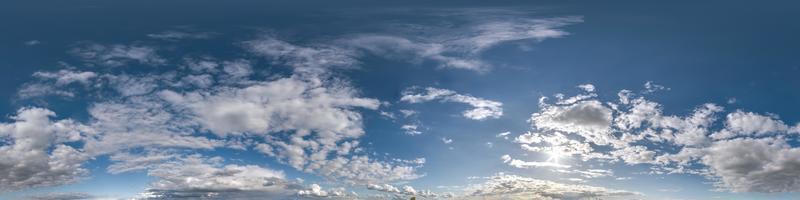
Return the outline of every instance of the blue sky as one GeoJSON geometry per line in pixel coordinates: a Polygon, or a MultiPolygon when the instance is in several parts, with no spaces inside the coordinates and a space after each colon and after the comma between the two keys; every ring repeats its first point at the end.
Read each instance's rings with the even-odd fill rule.
{"type": "Polygon", "coordinates": [[[793,199],[800,190],[799,108],[800,65],[793,47],[799,45],[796,3],[701,2],[457,1],[415,1],[393,2],[355,1],[82,1],[61,2],[17,1],[0,5],[0,20],[7,28],[0,33],[0,114],[0,199],[409,199],[629,199],[793,199]]]}

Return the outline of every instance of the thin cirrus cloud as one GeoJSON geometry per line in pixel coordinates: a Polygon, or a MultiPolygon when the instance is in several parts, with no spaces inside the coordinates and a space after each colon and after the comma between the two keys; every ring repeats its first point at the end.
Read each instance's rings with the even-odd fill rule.
{"type": "Polygon", "coordinates": [[[158,55],[156,47],[145,45],[127,45],[119,44],[107,45],[90,42],[85,42],[69,50],[70,53],[79,58],[86,63],[90,65],[114,67],[133,63],[136,64],[152,66],[156,66],[166,64],[167,60],[158,55]]]}
{"type": "Polygon", "coordinates": [[[496,101],[488,100],[468,95],[459,94],[451,90],[428,87],[421,91],[416,88],[410,88],[404,91],[400,101],[410,103],[419,103],[437,100],[443,102],[452,102],[468,104],[474,108],[469,110],[463,112],[462,115],[467,118],[475,120],[482,120],[490,118],[498,118],[503,115],[502,103],[496,101]]]}

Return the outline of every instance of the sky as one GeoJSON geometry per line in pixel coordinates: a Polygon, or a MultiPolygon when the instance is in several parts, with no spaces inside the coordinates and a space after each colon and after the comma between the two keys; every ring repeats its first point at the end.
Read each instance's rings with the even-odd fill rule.
{"type": "Polygon", "coordinates": [[[795,47],[800,45],[797,2],[683,1],[398,1],[331,1],[181,0],[159,1],[96,0],[46,1],[33,0],[0,2],[0,122],[0,199],[410,199],[752,199],[795,199],[800,193],[800,64],[795,47]]]}

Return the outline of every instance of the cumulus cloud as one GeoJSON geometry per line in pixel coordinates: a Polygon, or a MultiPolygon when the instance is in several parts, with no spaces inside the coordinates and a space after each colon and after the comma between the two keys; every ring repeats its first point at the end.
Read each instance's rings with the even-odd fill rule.
{"type": "Polygon", "coordinates": [[[790,127],[773,115],[762,115],[750,112],[746,112],[739,110],[727,115],[725,125],[726,125],[725,129],[716,133],[711,136],[715,139],[726,139],[738,136],[762,136],[771,133],[784,133],[790,130],[790,127]]]}
{"type": "Polygon", "coordinates": [[[240,78],[248,76],[252,74],[253,72],[251,62],[247,60],[242,59],[238,59],[240,60],[226,61],[222,63],[223,71],[227,73],[229,75],[234,78],[240,78]]]}
{"type": "Polygon", "coordinates": [[[405,131],[403,132],[408,135],[417,135],[422,134],[422,132],[418,131],[418,125],[411,124],[401,125],[401,129],[405,131]]]}
{"type": "Polygon", "coordinates": [[[508,137],[509,134],[510,136],[511,132],[507,132],[509,131],[505,132],[499,133],[495,136],[498,138],[502,138],[506,140],[510,139],[508,137]]]}
{"type": "Polygon", "coordinates": [[[89,109],[89,113],[92,119],[88,125],[95,131],[86,138],[84,147],[85,151],[93,155],[102,155],[132,148],[149,147],[161,147],[203,149],[211,149],[222,146],[223,142],[205,137],[193,135],[195,131],[192,119],[170,112],[165,102],[155,97],[144,97],[140,96],[118,101],[101,102],[93,104],[89,109]]]}
{"type": "Polygon", "coordinates": [[[442,137],[441,139],[444,144],[449,144],[453,142],[453,140],[445,137],[442,137]]]}
{"type": "Polygon", "coordinates": [[[181,199],[204,198],[214,199],[239,198],[247,199],[262,198],[286,198],[294,195],[299,186],[285,180],[284,172],[253,165],[245,165],[223,164],[222,158],[218,157],[207,158],[199,155],[188,155],[152,166],[148,171],[148,175],[159,178],[151,183],[149,188],[139,196],[143,199],[181,199]]]}
{"type": "Polygon", "coordinates": [[[75,182],[82,179],[89,172],[81,166],[89,158],[84,152],[62,143],[80,140],[82,136],[80,130],[84,128],[70,120],[51,121],[50,117],[55,117],[55,113],[49,110],[41,108],[24,108],[17,111],[16,115],[10,118],[15,121],[11,123],[0,123],[0,165],[0,191],[16,190],[33,187],[62,185],[75,182]]]}
{"type": "Polygon", "coordinates": [[[44,96],[55,96],[66,97],[70,98],[75,96],[74,92],[67,90],[60,89],[52,85],[47,84],[35,83],[24,84],[17,92],[17,94],[21,99],[25,99],[44,96]]]}
{"type": "Polygon", "coordinates": [[[520,144],[521,148],[528,151],[544,153],[561,156],[579,156],[585,160],[596,158],[605,158],[608,156],[601,153],[595,152],[591,145],[587,142],[583,142],[579,140],[570,138],[562,132],[541,133],[535,132],[529,132],[524,134],[523,134],[514,139],[514,142],[520,144]]]}
{"type": "MultiPolygon", "coordinates": [[[[317,185],[288,192],[286,188],[295,187],[285,182],[283,173],[259,166],[223,164],[221,159],[175,153],[184,150],[212,150],[223,147],[241,150],[257,150],[303,172],[315,174],[331,181],[343,180],[348,184],[378,184],[412,180],[424,176],[416,171],[425,161],[383,160],[374,158],[358,145],[364,132],[360,110],[377,110],[381,103],[377,99],[365,98],[344,79],[337,78],[330,70],[356,67],[364,53],[379,54],[386,50],[386,45],[399,45],[398,51],[412,52],[426,49],[422,54],[411,53],[411,57],[440,63],[442,67],[482,70],[488,65],[476,59],[480,53],[502,43],[521,40],[542,40],[567,35],[558,28],[581,20],[554,18],[545,20],[503,22],[495,21],[468,25],[469,34],[450,39],[425,41],[401,36],[345,37],[327,44],[295,44],[268,36],[238,43],[250,53],[264,57],[273,64],[291,66],[294,70],[288,75],[259,76],[255,61],[244,59],[219,60],[211,56],[185,57],[179,68],[123,71],[118,67],[140,65],[163,66],[169,61],[160,53],[161,48],[140,44],[103,44],[87,42],[77,44],[68,52],[87,65],[119,68],[81,71],[72,67],[54,72],[38,72],[33,75],[38,80],[19,90],[20,96],[58,95],[71,97],[78,95],[76,88],[81,85],[88,105],[86,120],[80,123],[69,120],[52,121],[53,113],[44,109],[25,108],[19,111],[14,122],[0,125],[0,138],[2,189],[6,190],[71,183],[84,177],[87,171],[80,166],[87,160],[100,156],[109,156],[111,163],[105,170],[114,174],[142,170],[157,179],[142,198],[248,198],[264,192],[281,195],[320,196],[324,190],[317,185]]],[[[468,118],[478,120],[502,117],[502,103],[451,92],[447,95],[428,100],[464,103],[474,107],[462,114],[468,118]]],[[[207,39],[215,34],[181,29],[146,35],[154,39],[174,41],[185,39],[207,39]]],[[[406,186],[400,192],[425,196],[432,193],[406,186]]],[[[416,111],[399,110],[407,118],[416,111]]],[[[335,188],[324,192],[330,196],[340,191],[335,188]]]]}
{"type": "MultiPolygon", "coordinates": [[[[582,84],[581,89],[586,93],[567,98],[562,95],[557,95],[558,102],[549,105],[544,97],[540,103],[541,110],[531,116],[530,122],[537,131],[518,136],[515,140],[525,150],[544,153],[553,153],[603,161],[621,161],[628,165],[643,164],[652,164],[652,173],[686,173],[703,175],[714,182],[717,189],[738,192],[796,192],[800,168],[794,165],[797,148],[788,144],[785,139],[796,127],[788,125],[773,114],[760,114],[738,110],[728,113],[722,124],[717,123],[717,115],[725,110],[714,103],[701,104],[684,116],[662,114],[663,106],[627,90],[618,92],[618,102],[601,102],[593,92],[594,88],[582,84]]],[[[540,166],[541,163],[527,162],[504,156],[503,162],[518,168],[540,166]]],[[[648,82],[642,94],[668,89],[648,82]]],[[[565,173],[591,174],[566,170],[556,170],[565,173]]]]}
{"type": "Polygon", "coordinates": [[[535,127],[540,129],[560,131],[578,134],[590,141],[602,145],[611,142],[610,127],[612,120],[612,110],[604,105],[600,102],[595,100],[588,100],[586,101],[581,101],[571,105],[561,106],[557,105],[551,106],[546,105],[538,112],[533,114],[530,121],[535,127]]]}
{"type": "Polygon", "coordinates": [[[513,175],[506,175],[500,174],[488,178],[486,182],[476,185],[471,188],[470,196],[465,199],[573,199],[596,198],[619,197],[634,197],[639,195],[638,193],[627,191],[585,185],[567,184],[513,175]]]}
{"type": "Polygon", "coordinates": [[[311,184],[308,189],[299,191],[296,193],[300,196],[319,197],[323,198],[326,197],[343,197],[349,195],[346,193],[344,188],[336,188],[326,191],[322,189],[322,187],[317,184],[311,184]]]}
{"type": "Polygon", "coordinates": [[[121,66],[133,62],[144,65],[161,65],[166,63],[166,60],[157,54],[157,50],[155,47],[140,45],[122,45],[120,44],[106,45],[95,43],[84,43],[74,48],[70,51],[71,53],[84,61],[95,65],[106,66],[121,66]]]}
{"type": "Polygon", "coordinates": [[[23,85],[21,89],[18,92],[18,96],[23,99],[35,97],[46,96],[52,95],[66,97],[75,97],[75,92],[66,87],[78,82],[80,86],[89,86],[98,75],[96,73],[88,71],[81,71],[66,69],[53,72],[47,71],[39,71],[34,73],[33,76],[37,81],[23,85]]]}
{"type": "Polygon", "coordinates": [[[76,82],[81,84],[86,85],[90,84],[91,79],[96,77],[97,75],[96,73],[87,71],[76,71],[63,69],[56,72],[48,72],[40,71],[33,74],[34,77],[41,79],[50,80],[54,80],[57,86],[61,86],[76,82]]]}
{"type": "Polygon", "coordinates": [[[236,190],[268,190],[275,189],[274,186],[285,180],[285,176],[283,172],[252,165],[223,165],[220,157],[215,157],[206,159],[196,155],[191,155],[177,160],[173,162],[162,163],[147,172],[149,175],[160,178],[159,180],[151,184],[151,188],[165,190],[198,189],[215,191],[236,190]]]}
{"type": "Polygon", "coordinates": [[[506,154],[501,157],[504,163],[508,164],[510,166],[518,168],[535,168],[542,167],[563,168],[569,168],[572,166],[557,163],[553,162],[532,162],[515,159],[512,159],[511,156],[506,154]]]}
{"type": "Polygon", "coordinates": [[[702,163],[710,167],[711,175],[718,178],[717,186],[737,192],[800,192],[800,148],[790,147],[783,138],[764,138],[760,139],[741,138],[716,142],[707,149],[708,153],[702,157],[702,163]]]}
{"type": "Polygon", "coordinates": [[[364,133],[361,127],[361,115],[348,109],[355,107],[371,109],[376,109],[380,103],[374,99],[354,97],[355,91],[347,87],[322,85],[319,79],[306,80],[297,78],[284,78],[241,88],[226,88],[215,93],[197,92],[179,93],[169,90],[160,91],[158,95],[176,107],[186,109],[187,115],[195,117],[205,129],[222,136],[230,134],[252,133],[261,134],[284,131],[297,130],[303,130],[319,132],[321,136],[331,136],[330,140],[338,140],[344,138],[358,137],[364,133]]]}
{"type": "Polygon", "coordinates": [[[483,120],[489,118],[498,118],[503,115],[502,104],[501,102],[493,101],[467,95],[459,94],[451,90],[428,87],[424,89],[424,93],[417,88],[411,88],[404,91],[400,100],[409,103],[419,103],[436,100],[443,102],[453,102],[469,104],[473,109],[465,111],[461,114],[465,117],[474,120],[483,120]]]}

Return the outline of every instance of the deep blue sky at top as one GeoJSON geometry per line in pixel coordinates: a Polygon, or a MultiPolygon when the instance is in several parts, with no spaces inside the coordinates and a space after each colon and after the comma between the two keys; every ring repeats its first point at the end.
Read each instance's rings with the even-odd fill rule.
{"type": "MultiPolygon", "coordinates": [[[[242,30],[263,28],[289,32],[298,39],[322,36],[373,28],[370,23],[396,20],[392,14],[381,14],[381,9],[434,9],[438,8],[505,7],[538,10],[541,16],[575,15],[584,17],[585,22],[568,27],[571,36],[538,44],[534,53],[504,54],[505,62],[529,67],[530,73],[518,73],[513,69],[498,68],[495,73],[483,75],[469,73],[441,74],[455,77],[476,76],[481,78],[438,79],[442,82],[470,82],[491,81],[508,86],[536,85],[539,93],[548,94],[580,83],[591,82],[610,91],[640,84],[644,81],[651,80],[675,89],[668,103],[690,105],[712,100],[721,101],[734,96],[751,109],[763,111],[780,110],[795,114],[800,108],[783,106],[797,101],[800,96],[788,89],[800,84],[796,78],[799,65],[794,48],[800,41],[796,36],[800,30],[800,24],[790,22],[797,18],[796,8],[785,3],[767,3],[755,5],[732,1],[694,2],[689,1],[667,2],[621,2],[610,3],[571,1],[405,1],[401,2],[345,1],[184,1],[170,1],[17,1],[4,3],[0,20],[3,25],[0,66],[5,70],[0,94],[9,95],[36,70],[56,67],[54,62],[71,59],[64,52],[77,41],[90,41],[120,43],[144,39],[145,35],[183,25],[226,33],[233,43],[238,33],[251,34],[242,30]],[[24,41],[39,40],[47,44],[37,48],[24,48],[24,41]],[[506,76],[525,76],[527,83],[506,76]],[[566,72],[572,76],[547,76],[566,72]],[[699,95],[708,99],[691,98],[699,95]],[[506,84],[502,80],[514,80],[506,84]]],[[[1,98],[0,109],[5,114],[17,109],[10,98],[1,98]]],[[[392,70],[388,67],[368,66],[368,69],[392,70]]],[[[366,77],[364,81],[380,80],[386,77],[366,77]]],[[[222,46],[216,56],[232,46],[222,46]]],[[[781,115],[789,120],[797,117],[781,115]]]]}

